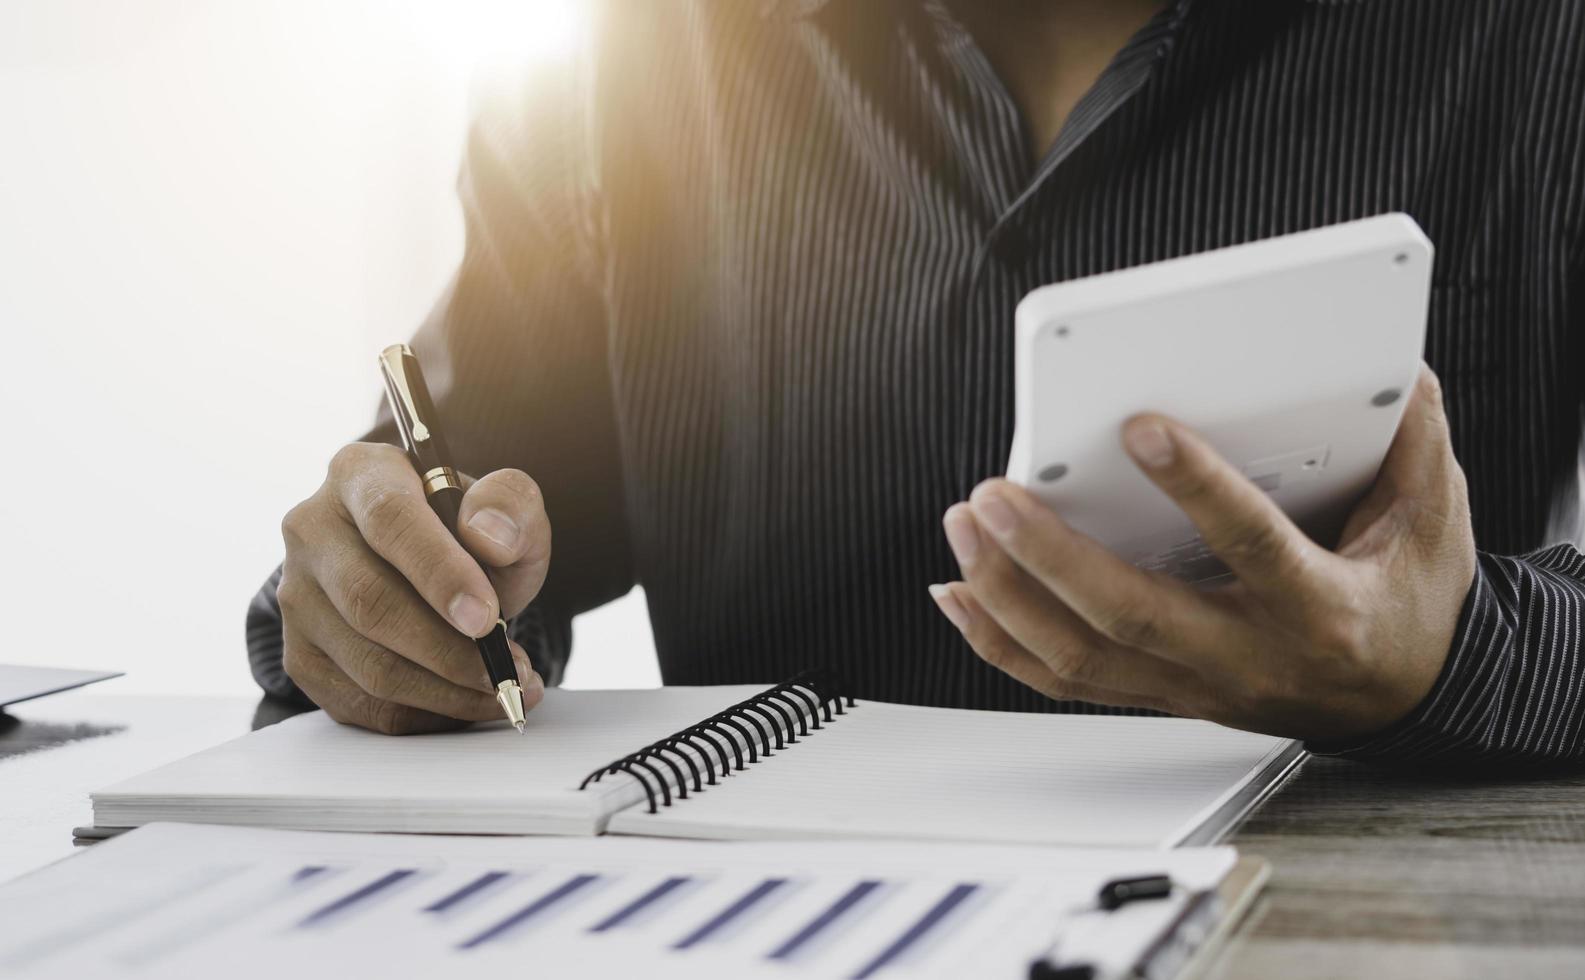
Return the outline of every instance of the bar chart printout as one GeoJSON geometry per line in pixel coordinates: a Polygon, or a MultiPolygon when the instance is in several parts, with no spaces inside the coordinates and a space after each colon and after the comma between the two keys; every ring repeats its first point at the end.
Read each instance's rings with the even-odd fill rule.
{"type": "Polygon", "coordinates": [[[451,838],[301,833],[155,824],[0,889],[0,921],[22,927],[0,931],[0,976],[33,977],[223,975],[228,977],[343,976],[521,966],[586,975],[838,977],[1023,975],[1030,958],[1050,941],[1054,922],[1111,876],[1169,871],[1182,881],[1216,882],[1232,863],[1229,849],[1140,852],[1063,851],[986,846],[799,843],[735,844],[627,839],[451,838]],[[70,893],[77,909],[71,922],[41,910],[70,893]],[[82,931],[81,920],[103,925],[82,931]]]}

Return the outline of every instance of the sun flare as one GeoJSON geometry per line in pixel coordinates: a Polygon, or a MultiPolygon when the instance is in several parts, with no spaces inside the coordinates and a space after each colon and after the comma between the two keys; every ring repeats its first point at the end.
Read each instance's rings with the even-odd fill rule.
{"type": "Polygon", "coordinates": [[[588,17],[585,0],[406,0],[418,28],[448,59],[469,70],[514,67],[572,56],[584,34],[588,17]]]}

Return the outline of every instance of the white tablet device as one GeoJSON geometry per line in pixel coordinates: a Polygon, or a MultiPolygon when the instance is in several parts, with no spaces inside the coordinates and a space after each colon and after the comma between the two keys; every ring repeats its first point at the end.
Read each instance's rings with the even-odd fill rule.
{"type": "Polygon", "coordinates": [[[1162,412],[1194,428],[1268,494],[1319,544],[1334,547],[1349,511],[1374,481],[1415,382],[1423,349],[1433,251],[1421,229],[1405,214],[1389,214],[1044,287],[1027,294],[1016,310],[1016,425],[1008,478],[1032,490],[1071,525],[1135,564],[1200,583],[1226,574],[1180,509],[1145,477],[1120,446],[1121,425],[1140,411],[1162,412]]]}

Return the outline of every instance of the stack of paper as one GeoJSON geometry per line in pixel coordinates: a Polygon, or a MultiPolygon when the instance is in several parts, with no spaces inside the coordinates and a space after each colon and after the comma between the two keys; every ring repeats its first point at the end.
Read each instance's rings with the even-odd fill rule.
{"type": "Polygon", "coordinates": [[[1064,942],[1064,953],[1116,973],[1130,965],[1199,891],[1215,887],[1235,861],[1230,848],[1164,852],[861,843],[736,844],[623,839],[463,838],[303,833],[160,824],[145,828],[0,888],[0,976],[70,980],[115,975],[276,980],[280,977],[515,976],[755,977],[830,976],[1020,977],[1077,909],[1093,905],[1098,885],[1112,877],[1170,874],[1181,890],[1170,900],[1137,903],[1105,917],[1105,930],[1064,942]]]}

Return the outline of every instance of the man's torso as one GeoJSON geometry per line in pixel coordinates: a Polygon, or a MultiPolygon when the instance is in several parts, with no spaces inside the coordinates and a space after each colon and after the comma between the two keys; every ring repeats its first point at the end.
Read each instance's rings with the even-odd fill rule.
{"type": "Polygon", "coordinates": [[[838,665],[864,696],[1037,711],[1048,703],[980,663],[930,605],[925,586],[956,575],[938,525],[944,509],[1005,465],[1012,429],[1012,309],[1036,285],[1387,211],[1413,214],[1438,247],[1426,355],[1446,386],[1455,446],[1469,477],[1479,546],[1511,554],[1577,534],[1585,321],[1580,225],[1585,184],[1585,16],[1579,4],[1376,0],[1339,4],[1210,0],[1171,6],[1122,51],[1036,168],[1011,100],[971,41],[936,4],[833,1],[828,4],[626,4],[605,28],[588,91],[590,177],[631,556],[649,598],[663,670],[669,684],[766,680],[818,662],[838,665]]]}

